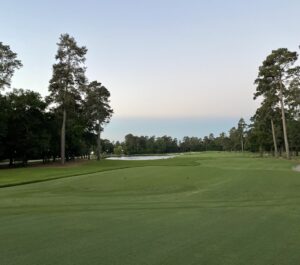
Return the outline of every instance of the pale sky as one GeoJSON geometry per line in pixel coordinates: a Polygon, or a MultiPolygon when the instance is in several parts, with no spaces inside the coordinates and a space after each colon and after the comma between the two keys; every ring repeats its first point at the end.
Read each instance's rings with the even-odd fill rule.
{"type": "Polygon", "coordinates": [[[0,41],[11,46],[25,66],[14,75],[12,87],[35,90],[46,96],[57,44],[60,33],[68,33],[75,37],[79,45],[88,46],[87,64],[87,76],[90,81],[95,80],[102,82],[112,93],[111,103],[115,113],[112,121],[105,131],[105,136],[111,139],[121,139],[126,133],[168,135],[179,137],[186,135],[201,136],[209,130],[217,134],[235,125],[240,117],[248,118],[253,115],[258,103],[253,101],[254,85],[258,67],[271,50],[281,47],[297,50],[300,43],[300,1],[292,0],[226,0],[199,1],[153,0],[110,1],[92,0],[47,0],[8,1],[0,0],[1,13],[0,20],[0,41]]]}

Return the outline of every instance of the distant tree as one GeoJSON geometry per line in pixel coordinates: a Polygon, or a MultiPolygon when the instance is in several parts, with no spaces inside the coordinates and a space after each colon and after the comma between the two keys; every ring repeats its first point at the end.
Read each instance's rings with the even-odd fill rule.
{"type": "Polygon", "coordinates": [[[300,146],[300,136],[299,132],[300,126],[300,67],[296,67],[295,71],[294,72],[293,78],[289,85],[288,95],[287,97],[287,101],[289,108],[289,112],[290,118],[288,121],[288,128],[290,139],[291,144],[291,148],[295,150],[297,156],[300,146]]]}
{"type": "Polygon", "coordinates": [[[247,126],[243,118],[239,118],[241,119],[239,120],[237,129],[239,136],[241,144],[241,150],[243,153],[244,149],[244,137],[246,126],[247,126]]]}
{"type": "Polygon", "coordinates": [[[97,160],[100,160],[101,154],[101,132],[103,129],[103,124],[108,123],[112,117],[113,111],[110,105],[110,93],[107,88],[103,86],[98,81],[93,81],[87,86],[86,95],[86,107],[88,119],[97,132],[97,160]]]}
{"type": "Polygon", "coordinates": [[[114,150],[114,154],[120,156],[123,154],[123,150],[121,145],[119,145],[115,147],[114,150]]]}
{"type": "MultiPolygon", "coordinates": [[[[131,134],[129,134],[125,136],[125,140],[122,144],[124,152],[129,155],[132,154],[140,154],[163,153],[168,153],[177,152],[180,150],[177,139],[169,136],[156,137],[154,136],[150,137],[146,136],[135,136],[131,134]]],[[[115,146],[119,146],[119,143],[116,143],[115,146]]]]}
{"type": "Polygon", "coordinates": [[[202,151],[205,149],[201,138],[196,137],[192,137],[185,136],[182,140],[179,145],[180,151],[185,152],[189,152],[202,151]]]}
{"type": "Polygon", "coordinates": [[[293,78],[289,84],[289,86],[287,98],[287,104],[289,105],[289,109],[293,118],[298,119],[300,118],[300,67],[296,67],[295,69],[293,78]]]}
{"type": "Polygon", "coordinates": [[[125,149],[127,154],[135,154],[139,153],[138,137],[135,136],[131,134],[127,134],[125,137],[125,141],[124,143],[125,149]]]}
{"type": "Polygon", "coordinates": [[[287,124],[289,132],[290,144],[291,150],[293,150],[295,151],[295,155],[297,156],[299,155],[300,145],[300,134],[299,136],[300,128],[300,123],[299,119],[289,119],[287,124]]]}
{"type": "Polygon", "coordinates": [[[108,154],[112,154],[114,151],[114,146],[112,142],[111,142],[107,139],[102,139],[101,142],[101,150],[105,150],[103,151],[108,154]]]}
{"type": "Polygon", "coordinates": [[[265,130],[270,131],[268,125],[269,123],[271,129],[273,142],[274,150],[274,154],[277,158],[278,154],[278,140],[275,123],[278,123],[280,120],[280,114],[281,110],[280,109],[277,105],[275,99],[274,101],[274,96],[268,96],[262,101],[261,105],[256,111],[255,115],[253,116],[253,120],[255,123],[255,125],[262,124],[263,122],[264,126],[260,126],[257,130],[260,128],[265,130]]]}
{"type": "Polygon", "coordinates": [[[285,106],[285,100],[288,94],[288,84],[291,80],[295,68],[292,67],[298,57],[297,52],[292,52],[285,48],[279,48],[281,49],[274,50],[263,62],[259,69],[258,77],[255,82],[257,86],[256,90],[255,97],[262,96],[265,98],[271,97],[277,97],[280,105],[281,110],[282,122],[286,154],[286,155],[289,160],[290,156],[288,137],[286,121],[285,106]]]}
{"type": "Polygon", "coordinates": [[[240,134],[237,128],[233,127],[232,127],[229,132],[229,137],[230,141],[231,151],[236,151],[240,150],[240,134]]]}
{"type": "Polygon", "coordinates": [[[223,132],[215,139],[216,145],[217,147],[218,145],[218,150],[223,151],[229,151],[231,150],[231,146],[229,137],[227,136],[225,132],[223,132]]]}
{"type": "Polygon", "coordinates": [[[75,109],[76,104],[81,101],[81,93],[86,83],[85,70],[85,56],[87,52],[87,48],[83,46],[79,47],[76,42],[75,39],[68,34],[64,34],[60,36],[60,40],[58,44],[58,50],[55,58],[58,62],[53,65],[53,75],[50,81],[49,88],[50,93],[49,102],[55,103],[58,107],[62,114],[61,137],[61,163],[65,164],[66,134],[67,111],[71,111],[75,109]]]}
{"type": "Polygon", "coordinates": [[[21,61],[17,59],[17,54],[12,51],[11,52],[10,46],[6,45],[4,45],[1,41],[0,44],[0,91],[4,89],[6,86],[9,87],[11,82],[11,79],[14,73],[15,69],[18,69],[22,67],[22,65],[21,61]]]}
{"type": "Polygon", "coordinates": [[[148,154],[155,153],[155,136],[150,136],[152,137],[146,137],[146,151],[148,154]]]}

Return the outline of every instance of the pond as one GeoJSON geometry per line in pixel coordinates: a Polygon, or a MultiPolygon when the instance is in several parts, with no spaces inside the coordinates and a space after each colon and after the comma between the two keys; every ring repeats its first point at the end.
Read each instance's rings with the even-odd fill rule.
{"type": "Polygon", "coordinates": [[[157,155],[154,155],[150,156],[130,156],[114,157],[105,158],[108,160],[155,160],[166,159],[173,158],[176,156],[174,155],[160,155],[162,156],[157,155]]]}

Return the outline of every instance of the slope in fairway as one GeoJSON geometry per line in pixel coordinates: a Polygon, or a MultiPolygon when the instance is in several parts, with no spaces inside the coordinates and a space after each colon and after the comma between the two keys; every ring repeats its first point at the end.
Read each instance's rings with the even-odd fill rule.
{"type": "MultiPolygon", "coordinates": [[[[282,160],[256,158],[246,155],[219,153],[203,153],[183,156],[161,163],[146,162],[118,170],[118,161],[114,161],[116,170],[107,171],[0,189],[0,264],[11,265],[51,265],[55,264],[84,265],[102,264],[139,265],[226,264],[230,265],[237,264],[300,264],[300,173],[291,170],[294,163],[282,160]]],[[[100,172],[102,164],[98,165],[100,172]]]]}

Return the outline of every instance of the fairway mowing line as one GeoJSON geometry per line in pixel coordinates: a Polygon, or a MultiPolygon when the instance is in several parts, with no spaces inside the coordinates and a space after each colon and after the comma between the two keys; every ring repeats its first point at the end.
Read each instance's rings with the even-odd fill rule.
{"type": "Polygon", "coordinates": [[[231,209],[246,208],[278,208],[280,207],[299,206],[299,201],[284,203],[280,200],[275,201],[269,200],[256,201],[250,200],[252,201],[216,201],[188,202],[181,201],[177,202],[154,202],[126,203],[122,202],[108,203],[87,203],[79,204],[81,203],[65,204],[56,204],[51,210],[43,204],[36,205],[29,204],[25,204],[14,206],[0,206],[0,211],[11,212],[17,215],[26,213],[30,210],[31,213],[36,212],[46,214],[68,213],[73,214],[76,212],[93,212],[97,211],[102,212],[110,212],[121,211],[125,212],[146,211],[169,211],[180,210],[215,209],[226,209],[233,208],[231,209]],[[18,213],[15,212],[17,209],[18,213]]]}
{"type": "Polygon", "coordinates": [[[0,189],[2,188],[6,188],[25,185],[38,183],[42,182],[51,181],[68,178],[82,176],[84,176],[99,173],[111,171],[127,169],[135,168],[154,167],[185,167],[189,166],[194,167],[200,165],[197,163],[193,163],[193,165],[142,165],[130,166],[126,166],[118,168],[113,168],[103,169],[95,171],[82,173],[79,173],[68,175],[56,177],[47,178],[43,179],[32,180],[14,183],[2,184],[0,184],[0,189]]]}
{"type": "MultiPolygon", "coordinates": [[[[121,167],[123,168],[107,169],[106,171],[106,169],[98,171],[94,171],[86,173],[80,173],[69,175],[62,176],[58,177],[48,178],[44,179],[32,180],[22,182],[5,184],[0,184],[0,188],[7,188],[11,187],[24,185],[38,183],[42,182],[51,181],[68,178],[82,176],[94,174],[99,173],[116,170],[120,170],[130,168],[135,168],[133,167],[121,167]]],[[[138,165],[137,167],[139,167],[138,165]]],[[[142,165],[141,167],[143,167],[142,165]]]]}
{"type": "Polygon", "coordinates": [[[50,210],[45,209],[41,209],[40,205],[24,205],[16,207],[0,207],[1,210],[5,210],[7,211],[19,209],[20,210],[18,214],[23,213],[27,213],[30,208],[30,212],[50,213],[54,214],[62,212],[66,213],[83,212],[108,211],[106,212],[113,211],[139,211],[176,210],[185,210],[208,209],[223,209],[230,208],[234,209],[241,208],[272,208],[292,206],[299,206],[299,202],[294,203],[284,204],[267,204],[269,203],[261,204],[230,204],[228,205],[224,204],[208,203],[199,204],[178,205],[174,206],[168,205],[152,206],[141,204],[141,205],[125,207],[102,207],[98,205],[93,205],[89,204],[85,205],[78,204],[74,205],[67,205],[67,210],[65,205],[55,205],[55,208],[50,210]]]}
{"type": "MultiPolygon", "coordinates": [[[[206,168],[210,168],[226,170],[230,170],[247,171],[251,170],[256,171],[274,171],[279,172],[277,171],[287,172],[291,171],[291,169],[287,169],[271,168],[255,168],[251,167],[247,168],[243,167],[230,167],[224,166],[206,165],[201,167],[206,168]]],[[[299,166],[299,173],[300,171],[300,164],[299,166]]]]}
{"type": "Polygon", "coordinates": [[[218,183],[214,183],[209,185],[204,189],[198,189],[194,191],[190,191],[184,192],[186,196],[192,196],[192,195],[201,193],[206,192],[212,190],[211,188],[213,188],[213,187],[221,185],[232,181],[231,179],[225,179],[225,180],[217,182],[218,183]]]}

